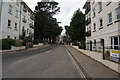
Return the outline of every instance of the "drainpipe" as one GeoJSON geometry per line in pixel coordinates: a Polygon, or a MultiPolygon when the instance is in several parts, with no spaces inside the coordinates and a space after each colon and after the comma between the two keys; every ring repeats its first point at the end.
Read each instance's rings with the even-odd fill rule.
{"type": "Polygon", "coordinates": [[[0,2],[0,38],[2,38],[2,30],[1,21],[2,9],[2,0],[0,2]]]}

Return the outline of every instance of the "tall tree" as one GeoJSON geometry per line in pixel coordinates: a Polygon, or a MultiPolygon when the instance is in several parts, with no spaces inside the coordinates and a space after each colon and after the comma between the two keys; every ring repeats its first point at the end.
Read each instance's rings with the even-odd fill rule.
{"type": "Polygon", "coordinates": [[[70,36],[73,41],[77,41],[84,42],[85,40],[85,16],[80,10],[79,8],[76,12],[75,10],[75,13],[74,13],[70,23],[70,26],[65,26],[66,28],[66,34],[70,36]]]}
{"type": "Polygon", "coordinates": [[[62,27],[59,27],[58,23],[56,18],[53,18],[54,15],[60,12],[60,7],[58,7],[58,3],[56,2],[38,2],[38,4],[35,8],[35,39],[41,39],[41,41],[44,37],[44,39],[49,38],[55,39],[58,35],[60,35],[62,31],[62,27]]]}

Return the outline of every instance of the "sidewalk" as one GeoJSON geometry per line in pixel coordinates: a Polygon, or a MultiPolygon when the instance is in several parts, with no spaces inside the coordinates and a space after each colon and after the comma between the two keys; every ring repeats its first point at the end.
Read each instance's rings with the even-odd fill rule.
{"type": "Polygon", "coordinates": [[[87,56],[82,53],[81,53],[70,46],[68,45],[66,45],[67,48],[72,55],[77,59],[79,63],[86,72],[91,78],[119,78],[120,77],[118,73],[109,68],[98,62],[87,56]]]}
{"type": "Polygon", "coordinates": [[[25,52],[26,52],[26,53],[31,51],[31,52],[36,50],[37,49],[43,48],[48,46],[50,45],[43,45],[39,46],[31,48],[21,50],[11,51],[3,51],[1,52],[3,56],[4,55],[9,54],[13,54],[17,52],[22,52],[20,53],[25,52]]]}

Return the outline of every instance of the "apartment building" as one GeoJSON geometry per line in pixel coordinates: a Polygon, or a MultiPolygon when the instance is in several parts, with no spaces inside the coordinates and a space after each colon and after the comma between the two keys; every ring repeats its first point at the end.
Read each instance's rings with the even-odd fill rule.
{"type": "MultiPolygon", "coordinates": [[[[89,49],[93,49],[91,50],[98,49],[100,48],[96,48],[98,44],[96,43],[101,42],[104,40],[105,44],[105,48],[117,50],[120,50],[120,32],[119,34],[120,30],[120,2],[112,2],[112,0],[109,0],[105,2],[102,2],[102,0],[95,2],[95,0],[91,1],[93,0],[88,0],[85,4],[83,8],[87,10],[85,10],[86,18],[86,43],[91,43],[92,44],[91,46],[87,44],[86,44],[86,48],[89,49]]],[[[99,47],[103,45],[99,44],[99,47]]]]}
{"type": "Polygon", "coordinates": [[[2,12],[1,17],[2,15],[1,20],[2,34],[2,38],[8,38],[19,39],[19,36],[22,35],[23,32],[25,32],[26,36],[30,36],[32,35],[33,37],[34,31],[34,14],[32,10],[28,7],[24,1],[19,2],[19,0],[10,0],[10,2],[4,2],[3,0],[2,5],[2,12]]]}
{"type": "Polygon", "coordinates": [[[34,34],[34,14],[32,10],[27,6],[25,2],[21,2],[20,13],[21,20],[20,21],[20,26],[22,27],[19,28],[20,32],[19,30],[20,34],[21,36],[24,31],[26,35],[27,36],[33,36],[34,34]]]}

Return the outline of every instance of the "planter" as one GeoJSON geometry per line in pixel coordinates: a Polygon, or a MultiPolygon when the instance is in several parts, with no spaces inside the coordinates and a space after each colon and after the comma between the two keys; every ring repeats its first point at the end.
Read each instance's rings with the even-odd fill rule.
{"type": "Polygon", "coordinates": [[[25,46],[18,47],[12,46],[11,51],[21,50],[25,49],[25,46]]]}

